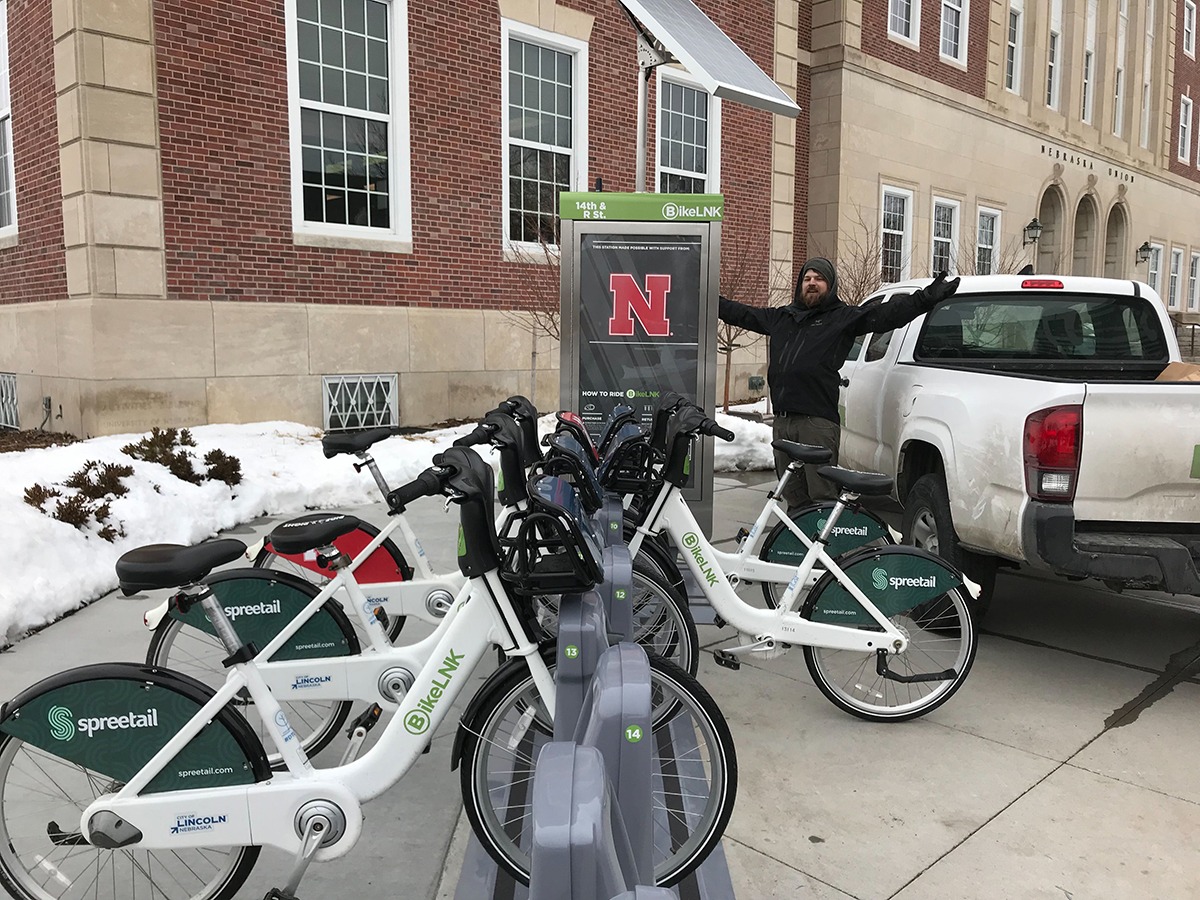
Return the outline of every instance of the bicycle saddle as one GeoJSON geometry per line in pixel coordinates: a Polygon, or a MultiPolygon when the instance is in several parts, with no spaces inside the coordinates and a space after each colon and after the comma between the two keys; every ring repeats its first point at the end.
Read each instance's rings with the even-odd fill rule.
{"type": "Polygon", "coordinates": [[[326,434],[322,438],[322,447],[326,458],[331,458],[339,454],[363,452],[376,443],[395,434],[396,429],[388,427],[355,432],[326,434]]]}
{"type": "Polygon", "coordinates": [[[152,544],[129,551],[120,557],[115,566],[121,590],[127,597],[145,590],[172,588],[194,583],[205,577],[215,567],[234,561],[246,551],[246,545],[237,539],[224,539],[202,543],[191,547],[177,544],[152,544]]]}
{"type": "Polygon", "coordinates": [[[828,463],[832,458],[832,452],[824,447],[804,444],[782,439],[772,441],[772,447],[798,462],[814,464],[821,464],[828,463]]]}
{"type": "Polygon", "coordinates": [[[294,519],[277,526],[270,534],[268,538],[275,552],[282,554],[296,554],[326,546],[331,545],[336,538],[353,531],[361,524],[357,517],[333,513],[316,513],[294,519]]]}
{"type": "Polygon", "coordinates": [[[860,472],[833,466],[821,466],[817,471],[820,476],[855,494],[866,496],[878,496],[890,494],[893,484],[893,477],[884,474],[860,472]]]}

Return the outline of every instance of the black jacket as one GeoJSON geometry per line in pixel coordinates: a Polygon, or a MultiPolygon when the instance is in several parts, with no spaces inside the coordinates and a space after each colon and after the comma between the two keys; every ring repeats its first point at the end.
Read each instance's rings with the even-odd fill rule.
{"type": "Polygon", "coordinates": [[[815,416],[838,423],[839,369],[846,359],[856,336],[890,331],[911,321],[933,306],[920,291],[867,307],[847,306],[831,291],[823,303],[811,309],[799,304],[769,308],[751,306],[720,298],[719,318],[735,326],[771,337],[768,379],[774,411],[815,416]]]}

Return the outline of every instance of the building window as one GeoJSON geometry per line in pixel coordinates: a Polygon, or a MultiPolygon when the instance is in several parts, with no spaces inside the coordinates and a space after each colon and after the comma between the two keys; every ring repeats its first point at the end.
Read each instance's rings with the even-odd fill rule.
{"type": "Polygon", "coordinates": [[[1150,95],[1151,87],[1149,83],[1144,83],[1142,90],[1142,97],[1140,139],[1140,146],[1147,149],[1149,145],[1150,125],[1150,95]]]}
{"type": "Polygon", "coordinates": [[[1187,307],[1189,311],[1196,311],[1200,306],[1200,253],[1192,253],[1190,260],[1188,294],[1188,302],[1187,307]]]}
{"type": "Polygon", "coordinates": [[[17,397],[17,383],[15,373],[0,373],[0,429],[19,430],[19,407],[17,397]]]}
{"type": "Polygon", "coordinates": [[[957,240],[959,204],[954,201],[934,198],[931,273],[935,275],[941,272],[954,273],[957,268],[957,240]]]}
{"type": "Polygon", "coordinates": [[[1183,25],[1183,48],[1185,53],[1194,58],[1195,52],[1196,14],[1197,8],[1194,0],[1185,0],[1184,4],[1183,25]]]}
{"type": "Polygon", "coordinates": [[[0,236],[16,231],[15,176],[12,145],[11,109],[8,55],[7,26],[7,0],[0,0],[0,236]]]}
{"type": "Polygon", "coordinates": [[[659,192],[668,193],[714,193],[719,191],[719,102],[704,91],[677,81],[675,75],[666,76],[660,67],[658,86],[658,128],[659,144],[657,158],[659,192]]]}
{"type": "Polygon", "coordinates": [[[1178,159],[1183,162],[1190,162],[1191,155],[1192,99],[1183,95],[1180,99],[1179,110],[1178,159]]]}
{"type": "Polygon", "coordinates": [[[1112,131],[1115,136],[1121,136],[1123,129],[1123,77],[1124,73],[1123,68],[1118,67],[1115,71],[1114,84],[1114,98],[1112,131]]]}
{"type": "Polygon", "coordinates": [[[1019,72],[1020,64],[1021,30],[1022,10],[1015,8],[1010,8],[1008,18],[1008,28],[1005,70],[1005,81],[1007,90],[1019,94],[1020,90],[1019,72]]]}
{"type": "Polygon", "coordinates": [[[1140,133],[1140,145],[1144,148],[1149,148],[1151,127],[1151,89],[1153,68],[1154,46],[1154,17],[1155,7],[1154,0],[1148,0],[1146,7],[1146,28],[1144,45],[1143,68],[1143,83],[1141,100],[1140,133]]]}
{"type": "Polygon", "coordinates": [[[961,64],[966,63],[966,38],[965,40],[967,10],[964,0],[942,0],[942,11],[940,52],[943,57],[951,59],[961,64]]]}
{"type": "Polygon", "coordinates": [[[911,242],[912,192],[900,189],[884,187],[882,201],[881,279],[884,284],[899,282],[908,278],[911,242]]]}
{"type": "Polygon", "coordinates": [[[411,203],[409,183],[407,0],[297,0],[289,6],[289,42],[295,62],[290,71],[292,83],[294,230],[326,235],[411,241],[411,203]]]}
{"type": "Polygon", "coordinates": [[[1157,293],[1161,291],[1160,280],[1163,249],[1163,245],[1151,244],[1151,249],[1148,268],[1148,284],[1157,293]]]}
{"type": "Polygon", "coordinates": [[[1170,264],[1168,288],[1168,308],[1177,309],[1179,305],[1179,284],[1181,275],[1183,251],[1179,249],[1172,249],[1170,257],[1170,264]]]}
{"type": "Polygon", "coordinates": [[[505,106],[507,114],[505,157],[505,240],[536,245],[557,245],[559,230],[558,207],[560,193],[586,183],[586,100],[587,44],[506,21],[501,31],[505,58],[505,106]]]}
{"type": "Polygon", "coordinates": [[[898,38],[915,45],[919,43],[919,33],[920,3],[913,0],[889,0],[888,25],[889,36],[898,38]]]}
{"type": "Polygon", "coordinates": [[[1092,100],[1093,96],[1092,87],[1094,54],[1090,51],[1085,51],[1083,69],[1082,102],[1081,118],[1083,122],[1090,124],[1092,119],[1092,100]]]}
{"type": "Polygon", "coordinates": [[[1118,11],[1116,59],[1114,78],[1114,87],[1112,133],[1119,137],[1123,135],[1124,129],[1124,103],[1125,81],[1124,75],[1127,49],[1128,15],[1128,0],[1119,0],[1118,11]]]}
{"type": "Polygon", "coordinates": [[[1059,34],[1051,32],[1049,39],[1047,70],[1046,105],[1050,108],[1058,109],[1058,72],[1059,34]]]}
{"type": "Polygon", "coordinates": [[[995,256],[998,239],[1000,235],[1000,211],[982,209],[979,211],[976,242],[976,258],[975,275],[987,275],[996,274],[996,261],[995,256]]]}
{"type": "Polygon", "coordinates": [[[323,376],[323,425],[325,431],[337,431],[394,426],[399,423],[398,374],[375,374],[369,375],[323,376]]]}

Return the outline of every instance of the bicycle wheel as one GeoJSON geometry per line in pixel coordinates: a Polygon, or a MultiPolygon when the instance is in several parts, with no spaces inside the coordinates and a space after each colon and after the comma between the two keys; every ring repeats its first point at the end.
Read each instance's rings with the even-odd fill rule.
{"type": "MultiPolygon", "coordinates": [[[[666,581],[653,562],[640,556],[633,561],[632,595],[634,638],[647,652],[671,661],[692,675],[696,672],[699,660],[699,640],[694,621],[686,602],[666,581]]],[[[549,636],[557,635],[558,596],[536,597],[539,624],[549,636]]]]}
{"type": "Polygon", "coordinates": [[[10,735],[0,735],[0,884],[17,900],[122,900],[145,896],[173,900],[231,900],[246,879],[260,854],[257,846],[187,848],[171,850],[143,850],[135,846],[110,851],[91,845],[76,832],[82,811],[100,795],[116,788],[111,779],[46,752],[10,735]]]}
{"type": "MultiPolygon", "coordinates": [[[[738,767],[729,729],[716,703],[697,681],[673,663],[650,656],[654,753],[653,797],[655,846],[653,857],[657,885],[674,885],[699,866],[720,840],[735,803],[738,767]]],[[[465,726],[460,775],[464,806],[476,835],[501,867],[526,885],[530,875],[530,836],[533,765],[542,746],[553,738],[550,721],[527,666],[514,660],[507,675],[495,680],[490,696],[482,699],[474,727],[465,726]]]]}
{"type": "MultiPolygon", "coordinates": [[[[904,654],[888,656],[888,669],[903,675],[925,674],[953,670],[957,673],[953,679],[905,684],[878,674],[876,653],[841,650],[804,646],[804,655],[808,669],[818,688],[839,708],[861,718],[878,721],[902,721],[921,716],[937,708],[956,692],[968,675],[976,653],[977,633],[962,588],[954,588],[946,593],[903,610],[888,618],[908,636],[909,644],[904,654]]],[[[801,611],[802,617],[813,618],[814,600],[810,597],[801,611]]]]}
{"type": "MultiPolygon", "coordinates": [[[[147,664],[180,672],[195,678],[215,689],[219,689],[225,682],[228,672],[222,662],[228,654],[218,638],[167,615],[157,626],[147,652],[147,664]]],[[[278,695],[277,699],[306,754],[314,757],[335,738],[351,711],[353,701],[321,700],[291,700],[278,695]]],[[[285,769],[282,755],[273,751],[274,745],[250,695],[244,690],[231,702],[247,720],[268,752],[268,761],[273,769],[285,769]]],[[[349,621],[337,602],[331,598],[325,606],[346,638],[351,655],[358,655],[359,645],[349,621]]]]}
{"type": "MultiPolygon", "coordinates": [[[[412,570],[402,553],[389,537],[355,572],[355,579],[365,591],[372,583],[408,580],[412,579],[412,570]]],[[[297,556],[283,556],[275,553],[268,540],[253,560],[253,567],[284,571],[302,578],[322,589],[329,579],[323,570],[297,556]]],[[[363,520],[358,529],[334,540],[334,545],[353,558],[379,535],[379,529],[363,520]]],[[[395,616],[389,618],[387,634],[389,640],[394,642],[404,627],[405,616],[395,616]]],[[[362,646],[369,643],[358,616],[354,615],[350,619],[362,646]]]]}

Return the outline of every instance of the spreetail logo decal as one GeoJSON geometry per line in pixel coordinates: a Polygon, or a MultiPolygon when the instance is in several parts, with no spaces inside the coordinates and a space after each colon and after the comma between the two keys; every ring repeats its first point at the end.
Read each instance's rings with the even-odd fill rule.
{"type": "Polygon", "coordinates": [[[47,711],[51,734],[56,739],[62,741],[73,740],[77,730],[92,738],[96,732],[107,730],[112,731],[158,727],[158,712],[156,708],[151,708],[142,713],[129,712],[118,716],[80,717],[76,723],[72,712],[66,707],[56,706],[47,711]]]}
{"type": "Polygon", "coordinates": [[[875,568],[872,573],[872,581],[873,587],[877,590],[885,590],[888,585],[888,579],[886,571],[881,568],[875,568]]]}
{"type": "Polygon", "coordinates": [[[256,615],[273,615],[281,612],[281,601],[277,599],[271,602],[225,607],[225,611],[230,620],[234,622],[239,616],[256,615]]]}
{"type": "Polygon", "coordinates": [[[62,741],[69,741],[75,736],[76,730],[71,711],[65,707],[55,706],[48,711],[48,719],[52,736],[56,739],[62,741]]]}
{"type": "Polygon", "coordinates": [[[457,654],[451,649],[437,673],[441,680],[434,679],[428,694],[417,701],[417,707],[406,716],[404,722],[406,730],[413,735],[423,734],[430,726],[430,717],[464,658],[465,654],[457,654]]]}
{"type": "MultiPolygon", "coordinates": [[[[860,526],[845,526],[835,525],[831,533],[830,537],[843,536],[854,536],[865,537],[869,535],[869,530],[866,525],[860,526]]],[[[823,532],[828,522],[828,518],[822,518],[817,521],[818,533],[823,532]]]]}
{"type": "Polygon", "coordinates": [[[877,590],[884,590],[890,586],[892,589],[909,588],[937,588],[936,576],[901,577],[890,577],[884,568],[876,567],[872,573],[872,585],[877,590]]]}
{"type": "Polygon", "coordinates": [[[697,564],[700,572],[710,586],[716,585],[718,576],[700,550],[700,538],[694,532],[688,532],[683,535],[682,541],[685,551],[691,555],[697,564]]]}

